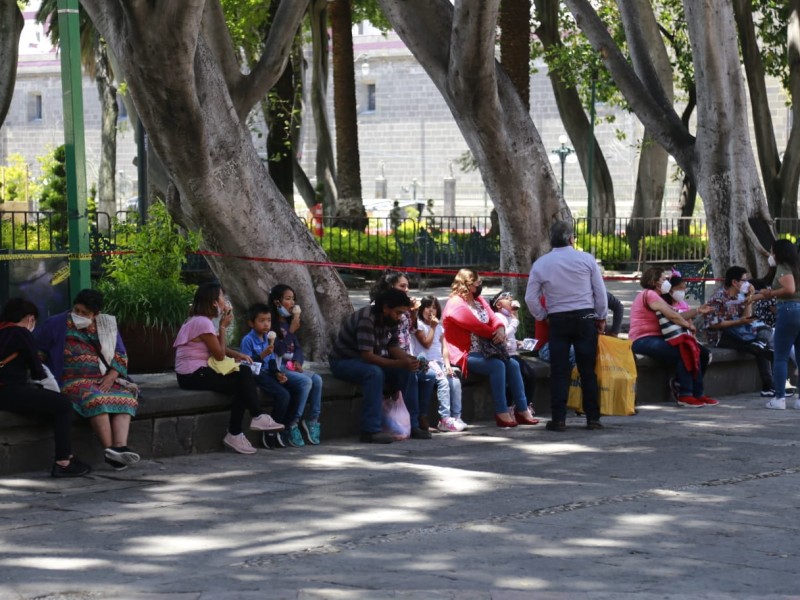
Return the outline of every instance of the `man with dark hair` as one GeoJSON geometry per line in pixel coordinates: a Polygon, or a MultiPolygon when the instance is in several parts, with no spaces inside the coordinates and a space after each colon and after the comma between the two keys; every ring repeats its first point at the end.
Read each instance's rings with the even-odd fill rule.
{"type": "MultiPolygon", "coordinates": [[[[391,288],[381,291],[375,298],[375,302],[357,311],[343,323],[329,357],[331,372],[336,378],[362,385],[363,393],[361,441],[369,443],[390,443],[394,440],[391,435],[381,432],[381,414],[384,385],[400,390],[414,402],[418,391],[417,371],[419,367],[419,361],[401,349],[397,332],[398,323],[401,317],[411,306],[411,301],[406,292],[391,288]]],[[[431,435],[417,428],[412,428],[411,435],[416,438],[428,439],[431,435]]]]}
{"type": "Polygon", "coordinates": [[[752,298],[756,288],[751,284],[748,270],[740,266],[732,266],[726,270],[723,285],[715,291],[707,303],[713,309],[704,316],[704,329],[708,345],[742,351],[754,355],[762,382],[761,396],[771,398],[775,396],[771,364],[772,352],[766,342],[758,340],[756,334],[749,325],[757,319],[753,315],[753,305],[752,298]]]}
{"type": "Polygon", "coordinates": [[[545,427],[551,431],[564,431],[571,369],[569,360],[570,346],[574,347],[576,363],[580,374],[584,409],[589,430],[601,429],[599,405],[599,393],[595,371],[598,332],[605,330],[607,310],[607,293],[595,258],[590,254],[574,250],[575,236],[571,221],[557,221],[551,226],[550,237],[552,250],[534,262],[530,273],[525,299],[530,312],[539,321],[548,320],[551,373],[551,419],[545,427]],[[540,302],[543,295],[546,299],[546,307],[540,302]]]}

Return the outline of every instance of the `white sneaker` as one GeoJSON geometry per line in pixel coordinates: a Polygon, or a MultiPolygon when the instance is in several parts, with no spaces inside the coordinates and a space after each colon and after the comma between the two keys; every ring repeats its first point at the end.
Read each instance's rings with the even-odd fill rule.
{"type": "Polygon", "coordinates": [[[270,415],[264,413],[252,419],[250,425],[250,429],[254,430],[275,432],[276,431],[284,431],[285,426],[276,422],[270,415]]]}
{"type": "Polygon", "coordinates": [[[229,433],[223,438],[223,443],[235,451],[242,454],[256,454],[257,450],[252,445],[242,432],[235,436],[229,433]]]}
{"type": "Polygon", "coordinates": [[[786,406],[785,405],[785,398],[773,398],[766,403],[765,408],[772,409],[785,410],[786,406]]]}
{"type": "Polygon", "coordinates": [[[455,422],[457,429],[458,432],[463,431],[467,429],[468,428],[468,424],[466,424],[460,417],[456,417],[458,418],[455,418],[455,422]]]}
{"type": "Polygon", "coordinates": [[[800,410],[800,398],[796,399],[795,398],[793,405],[793,409],[797,409],[800,410]]]}

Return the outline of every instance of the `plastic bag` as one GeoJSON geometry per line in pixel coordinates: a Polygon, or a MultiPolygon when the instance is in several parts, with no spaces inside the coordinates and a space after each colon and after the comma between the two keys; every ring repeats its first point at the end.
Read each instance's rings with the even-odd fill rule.
{"type": "Polygon", "coordinates": [[[399,391],[389,397],[384,398],[382,404],[382,431],[389,434],[397,441],[410,438],[411,428],[410,416],[407,409],[401,392],[399,391]]]}
{"type": "MultiPolygon", "coordinates": [[[[604,335],[599,335],[598,340],[598,349],[595,370],[598,381],[600,411],[602,415],[628,416],[635,414],[635,386],[637,374],[635,360],[631,348],[631,341],[604,335]]],[[[567,407],[583,413],[581,384],[577,366],[572,371],[567,407]]]]}

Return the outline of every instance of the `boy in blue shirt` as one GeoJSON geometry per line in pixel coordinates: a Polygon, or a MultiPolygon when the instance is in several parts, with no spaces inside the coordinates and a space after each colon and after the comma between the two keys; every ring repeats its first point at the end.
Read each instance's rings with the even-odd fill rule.
{"type": "Polygon", "coordinates": [[[264,446],[270,449],[284,448],[287,446],[300,447],[305,445],[298,424],[304,412],[311,386],[311,380],[303,377],[289,377],[280,367],[274,351],[275,333],[270,331],[272,318],[269,308],[265,303],[255,303],[248,310],[248,321],[251,331],[242,338],[239,351],[250,356],[256,362],[262,363],[262,370],[255,377],[257,385],[274,399],[273,419],[285,426],[285,432],[276,433],[264,432],[262,440],[264,446]]]}

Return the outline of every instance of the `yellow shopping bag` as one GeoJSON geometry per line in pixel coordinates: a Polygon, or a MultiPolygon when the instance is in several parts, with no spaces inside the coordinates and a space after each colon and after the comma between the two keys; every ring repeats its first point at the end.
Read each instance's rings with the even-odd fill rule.
{"type": "MultiPolygon", "coordinates": [[[[600,411],[602,415],[628,416],[635,413],[635,386],[637,373],[635,361],[630,341],[600,334],[598,338],[598,350],[595,370],[598,381],[600,411]]],[[[583,413],[581,383],[576,366],[572,371],[567,407],[583,413]]]]}

